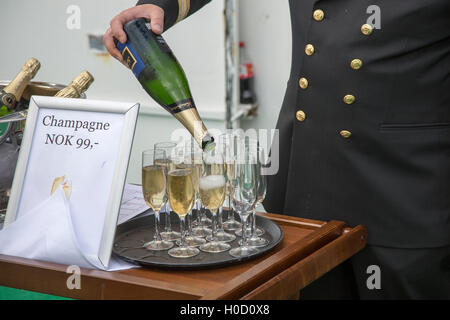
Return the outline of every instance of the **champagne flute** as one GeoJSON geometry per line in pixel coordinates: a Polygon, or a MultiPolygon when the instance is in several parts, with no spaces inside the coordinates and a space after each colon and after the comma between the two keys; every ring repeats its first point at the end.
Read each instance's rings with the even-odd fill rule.
{"type": "Polygon", "coordinates": [[[241,223],[235,220],[234,213],[233,209],[231,205],[231,201],[233,192],[233,183],[235,167],[235,144],[234,140],[238,138],[234,135],[229,133],[219,136],[219,145],[224,156],[225,161],[226,165],[227,177],[227,185],[226,194],[228,214],[228,219],[223,224],[223,229],[227,231],[233,231],[241,229],[241,223]]]}
{"type": "Polygon", "coordinates": [[[240,247],[232,249],[229,253],[234,257],[239,258],[248,256],[256,253],[259,251],[254,247],[247,244],[247,233],[245,232],[246,222],[257,200],[258,176],[257,169],[258,171],[256,155],[249,148],[247,136],[244,141],[240,140],[240,148],[242,151],[238,156],[238,158],[235,164],[235,174],[232,203],[233,209],[237,211],[240,217],[242,225],[242,241],[240,241],[240,247]]]}
{"type": "Polygon", "coordinates": [[[164,150],[147,150],[142,153],[142,181],[143,193],[146,204],[153,209],[155,218],[155,229],[154,240],[144,244],[144,247],[150,250],[166,250],[172,248],[174,244],[173,243],[162,239],[159,231],[160,223],[160,211],[167,201],[166,188],[166,172],[167,174],[166,167],[155,164],[158,160],[166,159],[164,150]]]}
{"type": "Polygon", "coordinates": [[[256,204],[263,202],[266,193],[267,181],[264,169],[267,167],[267,160],[265,156],[265,151],[259,144],[256,146],[258,159],[257,160],[257,165],[258,169],[257,174],[257,180],[258,184],[257,191],[257,197],[256,202],[252,210],[251,229],[251,234],[247,241],[249,245],[256,247],[263,247],[269,244],[268,240],[259,236],[259,235],[263,233],[258,234],[257,230],[262,228],[256,228],[256,204]]]}
{"type": "MultiPolygon", "coordinates": [[[[200,167],[194,163],[193,153],[186,152],[186,155],[183,154],[184,150],[182,149],[176,149],[177,159],[173,159],[171,166],[177,169],[188,169],[192,171],[192,180],[194,191],[194,206],[199,196],[199,190],[198,181],[200,173],[200,167]]],[[[185,242],[188,246],[192,247],[196,247],[206,243],[206,240],[193,234],[192,225],[192,208],[186,217],[187,223],[187,229],[185,237],[185,242]]],[[[180,245],[181,240],[176,240],[177,245],[180,245]]]]}
{"type": "MultiPolygon", "coordinates": [[[[168,202],[165,207],[165,230],[161,234],[162,238],[169,241],[173,241],[181,238],[180,233],[172,230],[171,225],[171,221],[170,217],[171,209],[168,202]]],[[[165,159],[158,160],[157,164],[165,167],[167,173],[169,170],[170,158],[172,154],[174,148],[176,147],[176,143],[172,142],[159,142],[154,145],[154,149],[159,149],[164,151],[166,155],[165,159]]]]}
{"type": "MultiPolygon", "coordinates": [[[[238,236],[242,236],[242,230],[244,230],[249,238],[248,239],[252,238],[254,240],[253,243],[259,246],[265,246],[266,240],[264,239],[259,241],[255,238],[259,237],[265,233],[265,230],[261,228],[256,226],[256,217],[255,219],[256,211],[256,206],[260,197],[259,194],[257,200],[252,209],[252,213],[249,219],[245,229],[239,229],[234,233],[238,236]]],[[[257,181],[258,183],[258,189],[261,183],[262,190],[260,190],[262,198],[261,202],[264,200],[266,187],[265,176],[261,177],[260,173],[262,169],[261,162],[261,156],[265,156],[262,149],[259,144],[258,140],[250,137],[246,137],[248,146],[250,152],[255,156],[258,167],[257,173],[258,175],[257,181]]]]}
{"type": "Polygon", "coordinates": [[[185,231],[185,216],[191,211],[194,204],[195,196],[195,190],[193,180],[193,170],[189,168],[170,170],[168,174],[168,195],[170,204],[172,209],[180,217],[180,227],[181,241],[178,247],[173,248],[168,251],[169,255],[176,258],[187,258],[195,256],[199,254],[199,250],[193,247],[189,247],[186,242],[185,231]]]}
{"type": "Polygon", "coordinates": [[[216,148],[214,149],[203,153],[203,159],[202,174],[199,180],[199,191],[201,200],[204,206],[210,210],[212,214],[212,234],[211,241],[200,246],[200,250],[212,253],[216,253],[229,250],[231,246],[229,244],[219,241],[217,237],[217,214],[224,201],[225,197],[226,180],[225,175],[226,175],[224,161],[220,152],[216,148]]]}
{"type": "MultiPolygon", "coordinates": [[[[193,226],[195,226],[192,230],[192,235],[198,237],[204,237],[208,236],[212,234],[212,230],[207,226],[211,224],[211,219],[207,218],[205,213],[206,209],[202,205],[201,200],[199,194],[199,190],[197,189],[196,201],[195,208],[196,206],[197,217],[196,221],[193,221],[193,226]]],[[[196,168],[198,171],[198,178],[200,178],[202,171],[203,159],[202,150],[199,148],[197,143],[191,138],[191,144],[186,146],[186,153],[190,154],[191,162],[196,168]]]]}
{"type": "MultiPolygon", "coordinates": [[[[225,164],[224,168],[226,173],[225,176],[226,180],[225,193],[225,198],[230,198],[230,194],[229,191],[231,187],[230,180],[232,180],[234,175],[234,162],[232,157],[228,148],[230,146],[223,143],[225,141],[219,139],[219,146],[218,144],[219,152],[222,154],[225,164]]],[[[235,240],[236,236],[228,233],[224,231],[222,217],[223,207],[220,207],[218,211],[217,219],[218,217],[216,237],[218,241],[225,242],[231,242],[235,240]]],[[[209,241],[212,241],[212,235],[205,238],[209,241]]]]}

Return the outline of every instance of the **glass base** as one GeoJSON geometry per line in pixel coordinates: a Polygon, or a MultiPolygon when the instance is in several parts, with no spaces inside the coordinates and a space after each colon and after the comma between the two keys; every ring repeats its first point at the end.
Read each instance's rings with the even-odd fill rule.
{"type": "Polygon", "coordinates": [[[200,251],[196,248],[188,247],[177,247],[169,250],[168,253],[171,256],[177,258],[187,258],[192,257],[198,255],[200,251]]]}
{"type": "MultiPolygon", "coordinates": [[[[237,237],[233,235],[222,231],[218,231],[216,235],[217,240],[221,242],[231,242],[235,240],[236,238],[237,237]]],[[[214,240],[212,238],[212,235],[206,237],[206,240],[210,241],[214,240]]]]}
{"type": "Polygon", "coordinates": [[[232,247],[228,244],[223,242],[216,241],[212,241],[200,246],[200,250],[205,251],[203,252],[216,253],[223,252],[228,250],[232,247]]]}
{"type": "MultiPolygon", "coordinates": [[[[202,220],[202,225],[208,227],[212,226],[212,220],[206,217],[205,216],[202,220]]],[[[192,222],[192,226],[198,227],[199,223],[198,225],[198,219],[196,219],[192,222]]]]}
{"type": "Polygon", "coordinates": [[[175,245],[171,242],[163,240],[159,241],[158,240],[154,240],[149,242],[148,242],[143,245],[146,249],[151,250],[160,251],[167,250],[173,247],[175,245]]]}
{"type": "Polygon", "coordinates": [[[233,231],[241,229],[242,227],[241,223],[235,220],[228,220],[222,224],[224,230],[229,231],[233,231]]]}
{"type": "Polygon", "coordinates": [[[256,253],[259,251],[254,247],[251,247],[247,246],[245,247],[241,247],[235,248],[229,251],[229,254],[234,257],[236,258],[240,258],[255,254],[256,253]]]}
{"type": "MultiPolygon", "coordinates": [[[[257,227],[256,230],[256,236],[258,236],[258,237],[264,234],[265,232],[265,230],[261,228],[257,227]]],[[[235,232],[235,236],[236,235],[241,237],[242,235],[242,228],[235,232]]],[[[249,237],[251,236],[251,228],[247,228],[246,231],[246,236],[249,237]]]]}
{"type": "Polygon", "coordinates": [[[181,234],[179,232],[171,231],[169,232],[165,231],[160,233],[163,240],[170,241],[174,241],[180,239],[181,239],[181,234]]]}
{"type": "MultiPolygon", "coordinates": [[[[206,243],[206,240],[202,238],[193,236],[188,236],[184,238],[188,247],[197,247],[201,245],[206,243]]],[[[176,243],[179,247],[181,243],[181,240],[177,240],[176,243]]]]}
{"type": "Polygon", "coordinates": [[[212,234],[212,230],[210,228],[206,227],[197,227],[192,229],[192,235],[196,237],[204,237],[208,236],[212,234]]]}
{"type": "MultiPolygon", "coordinates": [[[[266,239],[259,237],[255,237],[247,239],[247,243],[249,246],[258,247],[263,247],[268,245],[269,243],[270,242],[266,239]]],[[[241,245],[242,241],[241,239],[239,242],[239,245],[241,245]]]]}

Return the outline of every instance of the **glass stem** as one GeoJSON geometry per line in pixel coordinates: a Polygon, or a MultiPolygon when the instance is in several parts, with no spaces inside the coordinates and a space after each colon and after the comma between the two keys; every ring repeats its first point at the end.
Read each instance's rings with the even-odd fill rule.
{"type": "Polygon", "coordinates": [[[187,234],[189,237],[192,233],[192,222],[193,212],[192,210],[188,213],[187,220],[187,234]]]}
{"type": "Polygon", "coordinates": [[[218,223],[217,227],[218,231],[223,231],[223,225],[222,227],[223,223],[223,209],[222,207],[218,209],[218,223]]]}
{"type": "Polygon", "coordinates": [[[233,223],[235,219],[233,209],[231,206],[231,194],[228,198],[228,220],[232,221],[233,223]]]}
{"type": "Polygon", "coordinates": [[[187,245],[185,241],[185,231],[184,233],[185,227],[185,216],[181,217],[180,218],[180,226],[181,240],[180,247],[184,248],[188,246],[187,245]]]}
{"type": "Polygon", "coordinates": [[[217,210],[213,211],[214,210],[211,210],[212,216],[212,239],[213,241],[217,241],[217,229],[216,222],[217,210]]]}
{"type": "Polygon", "coordinates": [[[162,241],[159,229],[160,221],[160,211],[154,211],[155,219],[155,232],[154,239],[157,241],[162,241]]]}
{"type": "Polygon", "coordinates": [[[242,243],[241,247],[247,247],[246,227],[246,223],[249,215],[247,214],[242,214],[240,215],[242,227],[242,243]]]}
{"type": "Polygon", "coordinates": [[[197,203],[197,213],[198,227],[201,228],[203,227],[202,218],[203,218],[202,215],[202,208],[200,200],[198,200],[197,203]]]}
{"type": "Polygon", "coordinates": [[[251,228],[251,238],[257,237],[256,236],[256,209],[255,207],[252,211],[252,216],[251,223],[252,221],[251,228]]]}
{"type": "Polygon", "coordinates": [[[168,203],[166,203],[165,208],[166,215],[165,216],[165,230],[166,232],[170,232],[172,231],[171,228],[170,211],[170,207],[168,203]]]}

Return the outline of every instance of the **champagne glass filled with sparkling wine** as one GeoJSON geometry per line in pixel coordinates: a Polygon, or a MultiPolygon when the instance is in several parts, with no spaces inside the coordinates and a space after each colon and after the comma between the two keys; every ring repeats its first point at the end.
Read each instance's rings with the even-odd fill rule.
{"type": "MultiPolygon", "coordinates": [[[[171,142],[159,142],[154,145],[155,150],[156,149],[165,151],[166,158],[157,161],[157,164],[166,168],[166,172],[168,172],[172,154],[177,143],[171,142]]],[[[171,218],[170,220],[171,208],[168,202],[165,207],[165,229],[161,234],[162,238],[168,241],[172,241],[180,239],[180,233],[172,230],[171,225],[171,218]]]]}
{"type": "Polygon", "coordinates": [[[210,151],[204,152],[203,159],[202,173],[199,182],[199,191],[202,204],[211,211],[212,217],[212,235],[209,242],[200,246],[201,250],[206,252],[215,253],[226,251],[230,249],[230,245],[226,243],[219,241],[217,237],[217,214],[225,199],[226,179],[225,175],[226,175],[224,160],[221,153],[216,148],[210,151]]]}
{"type": "Polygon", "coordinates": [[[188,213],[192,210],[195,199],[195,191],[193,174],[194,172],[191,168],[186,166],[182,169],[174,169],[169,171],[168,176],[168,192],[169,200],[172,210],[180,217],[180,227],[181,241],[179,247],[172,248],[168,253],[171,256],[177,258],[188,258],[199,254],[199,250],[196,248],[188,246],[185,239],[185,219],[188,213]]]}
{"type": "MultiPolygon", "coordinates": [[[[195,193],[194,200],[194,208],[196,205],[198,209],[199,195],[199,185],[198,180],[201,173],[202,163],[202,154],[192,150],[189,146],[185,146],[184,151],[184,161],[182,164],[178,164],[177,167],[181,169],[185,168],[189,168],[193,171],[192,174],[194,189],[195,193]]],[[[193,232],[193,213],[191,209],[187,217],[187,233],[185,239],[188,246],[193,247],[197,247],[207,242],[202,236],[208,235],[208,230],[210,234],[211,233],[210,229],[206,230],[201,227],[199,231],[197,228],[197,234],[193,232]],[[200,230],[200,236],[198,233],[200,230]]]]}
{"type": "Polygon", "coordinates": [[[155,229],[154,240],[144,244],[144,247],[150,250],[166,250],[172,248],[174,243],[162,239],[159,231],[160,223],[160,212],[166,203],[167,199],[166,190],[166,179],[167,171],[165,167],[154,163],[158,161],[166,158],[164,150],[147,150],[142,153],[142,181],[143,193],[146,204],[153,209],[155,217],[155,229]]]}

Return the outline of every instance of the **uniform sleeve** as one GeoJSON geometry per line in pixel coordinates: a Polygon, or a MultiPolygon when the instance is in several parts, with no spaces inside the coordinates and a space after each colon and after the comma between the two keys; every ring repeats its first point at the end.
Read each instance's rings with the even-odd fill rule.
{"type": "Polygon", "coordinates": [[[137,5],[149,4],[153,4],[158,6],[163,9],[165,14],[164,25],[164,31],[168,29],[178,22],[193,14],[212,0],[139,0],[137,5]]]}

